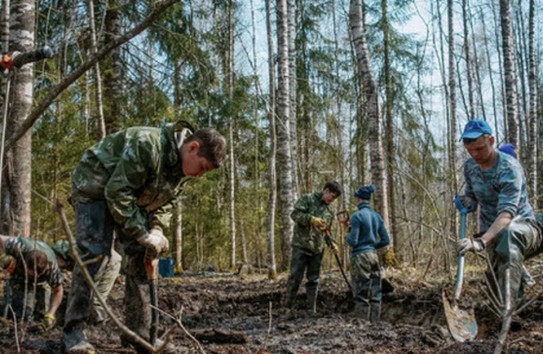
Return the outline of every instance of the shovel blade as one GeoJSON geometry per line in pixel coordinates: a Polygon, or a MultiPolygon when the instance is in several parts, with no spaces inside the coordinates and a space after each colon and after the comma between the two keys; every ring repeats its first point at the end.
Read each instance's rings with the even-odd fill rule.
{"type": "Polygon", "coordinates": [[[471,341],[477,336],[478,328],[473,309],[462,309],[456,304],[451,304],[445,291],[443,291],[442,295],[445,315],[446,317],[448,327],[451,334],[454,339],[459,342],[471,341]]]}

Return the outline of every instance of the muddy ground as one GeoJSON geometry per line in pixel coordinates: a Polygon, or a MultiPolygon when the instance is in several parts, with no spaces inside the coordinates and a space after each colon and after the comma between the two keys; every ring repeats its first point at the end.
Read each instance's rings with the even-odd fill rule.
{"type": "MultiPolygon", "coordinates": [[[[469,343],[454,342],[448,332],[441,299],[442,289],[451,285],[448,280],[430,282],[412,274],[408,268],[388,276],[395,290],[385,295],[383,301],[382,323],[378,325],[371,324],[358,318],[351,312],[352,302],[347,294],[347,287],[338,273],[326,271],[322,278],[318,303],[318,314],[312,316],[305,308],[305,292],[301,288],[295,309],[289,310],[282,306],[286,278],[282,277],[276,281],[268,281],[264,275],[254,274],[242,278],[238,275],[210,273],[160,280],[159,296],[161,309],[172,314],[182,314],[181,320],[186,330],[200,337],[199,344],[205,353],[450,353],[492,353],[501,323],[484,304],[484,295],[477,283],[480,273],[467,271],[462,304],[474,306],[479,328],[478,339],[469,343]]],[[[543,301],[537,300],[516,319],[508,337],[508,353],[543,353],[543,301]]],[[[3,328],[0,334],[0,350],[4,353],[16,353],[18,341],[21,353],[62,353],[61,328],[58,326],[49,333],[27,333],[16,341],[13,329],[3,328]]],[[[118,330],[110,321],[105,324],[89,327],[87,335],[100,353],[135,353],[130,349],[121,347],[118,330]]],[[[196,343],[179,328],[172,332],[171,343],[187,348],[188,353],[201,352],[196,343]]],[[[123,306],[123,280],[120,276],[108,301],[115,312],[121,315],[123,306]]],[[[536,275],[537,284],[528,291],[533,296],[543,289],[543,280],[536,275]]],[[[171,320],[161,317],[161,331],[177,325],[171,320]]]]}

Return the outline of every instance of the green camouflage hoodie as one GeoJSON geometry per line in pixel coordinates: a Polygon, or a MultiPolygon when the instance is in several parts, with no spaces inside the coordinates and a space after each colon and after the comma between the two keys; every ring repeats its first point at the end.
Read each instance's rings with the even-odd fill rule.
{"type": "Polygon", "coordinates": [[[297,247],[314,254],[320,253],[323,251],[325,243],[324,238],[324,234],[313,227],[310,221],[312,216],[319,217],[325,220],[331,227],[334,216],[334,209],[322,201],[322,192],[316,192],[311,194],[305,194],[295,203],[293,212],[291,214],[291,218],[295,221],[294,232],[292,243],[292,247],[297,247]]]}
{"type": "Polygon", "coordinates": [[[72,176],[72,202],[88,202],[94,200],[106,200],[109,209],[116,223],[120,225],[124,234],[129,237],[138,238],[144,235],[152,228],[163,229],[169,225],[176,196],[181,192],[183,184],[188,180],[182,172],[182,165],[176,141],[182,141],[193,132],[188,123],[182,122],[177,125],[169,123],[162,128],[134,127],[120,131],[106,137],[85,151],[72,176]]]}

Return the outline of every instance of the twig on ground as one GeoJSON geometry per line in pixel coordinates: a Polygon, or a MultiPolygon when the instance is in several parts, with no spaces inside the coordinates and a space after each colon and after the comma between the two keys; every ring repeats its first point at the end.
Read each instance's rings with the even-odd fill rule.
{"type": "Polygon", "coordinates": [[[185,328],[182,322],[182,317],[183,307],[180,309],[178,318],[164,311],[157,307],[151,306],[154,308],[164,315],[175,321],[176,323],[181,329],[184,333],[186,335],[195,343],[199,350],[202,354],[205,354],[205,351],[198,340],[185,328]]]}
{"type": "Polygon", "coordinates": [[[93,280],[84,263],[80,257],[75,246],[75,241],[70,229],[63,207],[61,202],[57,200],[56,207],[58,213],[61,219],[62,225],[67,236],[71,252],[74,257],[74,260],[82,274],[85,280],[108,315],[119,329],[132,340],[140,345],[152,353],[158,353],[157,349],[151,344],[142,338],[136,333],[127,328],[115,315],[97,290],[96,285],[93,280]]]}
{"type": "Polygon", "coordinates": [[[272,325],[272,301],[270,301],[269,304],[269,319],[267,335],[269,337],[271,333],[272,325]]]}
{"type": "Polygon", "coordinates": [[[15,320],[13,322],[14,328],[15,340],[17,348],[17,351],[19,354],[20,350],[20,345],[18,335],[18,329],[17,324],[16,315],[11,305],[8,305],[9,310],[15,320]]]}
{"type": "Polygon", "coordinates": [[[514,314],[516,315],[523,311],[526,308],[532,304],[543,296],[543,291],[541,292],[540,292],[531,299],[522,305],[522,306],[515,310],[514,314]]]}

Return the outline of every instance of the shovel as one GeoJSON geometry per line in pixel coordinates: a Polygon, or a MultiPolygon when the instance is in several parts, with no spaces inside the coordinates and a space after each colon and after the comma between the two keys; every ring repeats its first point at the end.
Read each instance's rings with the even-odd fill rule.
{"type": "MultiPolygon", "coordinates": [[[[464,255],[458,255],[457,275],[452,303],[444,289],[442,294],[444,310],[449,330],[452,336],[456,341],[463,342],[472,340],[476,337],[478,329],[477,323],[474,314],[473,308],[467,309],[463,309],[458,306],[458,302],[462,290],[464,263],[464,255]]],[[[464,239],[466,232],[466,225],[467,213],[471,212],[475,210],[475,205],[471,206],[469,209],[463,206],[460,195],[455,197],[455,204],[460,213],[460,239],[464,239]]]]}
{"type": "Polygon", "coordinates": [[[149,249],[147,249],[144,257],[145,267],[147,278],[150,288],[150,299],[152,307],[151,312],[151,317],[150,340],[152,345],[155,345],[157,338],[158,326],[159,322],[158,303],[158,258],[156,254],[149,249]]]}

